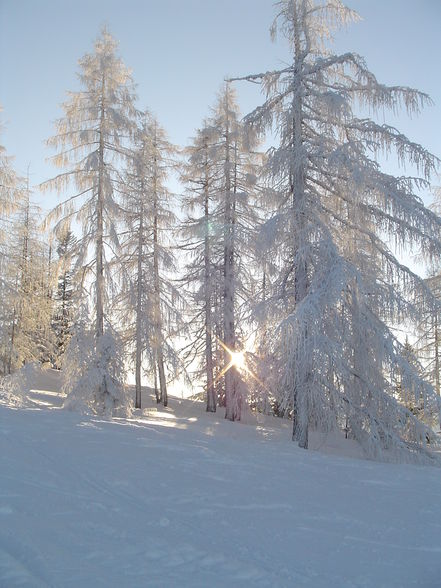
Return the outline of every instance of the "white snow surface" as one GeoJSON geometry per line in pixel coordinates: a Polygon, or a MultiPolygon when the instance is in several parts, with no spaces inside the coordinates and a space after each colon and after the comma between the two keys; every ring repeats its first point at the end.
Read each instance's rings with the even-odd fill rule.
{"type": "Polygon", "coordinates": [[[102,420],[62,410],[56,373],[50,371],[30,392],[33,408],[0,407],[0,584],[1,588],[26,587],[210,587],[407,588],[439,588],[441,584],[441,473],[439,468],[378,463],[357,458],[358,448],[343,439],[312,439],[318,451],[302,451],[290,441],[290,424],[275,418],[236,424],[223,420],[222,413],[206,414],[202,403],[171,398],[170,408],[156,407],[148,394],[143,397],[146,407],[131,419],[102,420]],[[346,456],[332,454],[344,451],[346,456]]]}

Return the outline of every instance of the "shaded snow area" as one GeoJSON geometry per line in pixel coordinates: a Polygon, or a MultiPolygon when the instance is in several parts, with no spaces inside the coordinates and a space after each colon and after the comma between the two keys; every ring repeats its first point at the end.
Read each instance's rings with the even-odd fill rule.
{"type": "Polygon", "coordinates": [[[146,408],[131,420],[106,421],[52,408],[60,404],[53,374],[44,391],[31,391],[34,408],[16,409],[0,406],[0,587],[26,587],[231,587],[394,588],[436,588],[441,586],[441,472],[437,468],[386,464],[298,449],[290,440],[289,423],[274,419],[244,424],[225,422],[220,414],[205,414],[202,404],[172,398],[170,409],[156,408],[148,397],[146,408]]]}

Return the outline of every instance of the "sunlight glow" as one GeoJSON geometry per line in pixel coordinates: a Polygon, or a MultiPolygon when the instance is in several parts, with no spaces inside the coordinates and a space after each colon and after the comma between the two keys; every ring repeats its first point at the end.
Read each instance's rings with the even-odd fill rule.
{"type": "Polygon", "coordinates": [[[231,356],[231,364],[233,365],[240,370],[245,370],[246,368],[246,360],[244,352],[240,351],[240,352],[229,351],[229,352],[231,356]]]}
{"type": "Polygon", "coordinates": [[[217,375],[213,385],[215,384],[233,367],[244,376],[252,378],[263,388],[267,389],[265,385],[252,370],[249,365],[247,359],[247,353],[252,353],[254,348],[253,340],[250,337],[246,342],[241,351],[234,351],[227,346],[220,338],[213,334],[222,348],[229,354],[230,359],[223,368],[217,375]]]}
{"type": "Polygon", "coordinates": [[[219,339],[217,340],[223,348],[227,351],[230,356],[230,361],[222,370],[218,375],[217,380],[219,380],[230,368],[234,367],[243,374],[251,375],[253,378],[257,379],[255,375],[252,373],[247,364],[246,355],[247,350],[245,349],[241,351],[234,351],[229,348],[224,342],[219,339]]]}

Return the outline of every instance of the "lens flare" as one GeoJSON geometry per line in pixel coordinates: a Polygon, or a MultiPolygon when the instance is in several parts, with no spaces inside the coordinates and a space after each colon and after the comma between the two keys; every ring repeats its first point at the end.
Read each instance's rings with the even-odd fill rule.
{"type": "Polygon", "coordinates": [[[251,353],[252,347],[250,338],[246,343],[242,351],[235,351],[231,349],[218,337],[214,335],[221,347],[226,351],[230,358],[226,363],[221,371],[217,375],[214,384],[215,384],[225,375],[227,371],[234,367],[239,372],[245,377],[250,377],[255,380],[258,384],[264,388],[266,388],[265,384],[260,380],[250,367],[247,360],[247,353],[251,353]]]}
{"type": "Polygon", "coordinates": [[[244,352],[239,352],[229,351],[229,352],[231,356],[231,364],[240,370],[246,370],[247,366],[246,365],[246,360],[244,352]]]}

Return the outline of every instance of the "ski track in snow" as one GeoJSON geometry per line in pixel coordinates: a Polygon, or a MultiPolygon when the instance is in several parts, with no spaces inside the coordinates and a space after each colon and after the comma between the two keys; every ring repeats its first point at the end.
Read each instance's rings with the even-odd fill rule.
{"type": "MultiPolygon", "coordinates": [[[[439,588],[441,584],[441,471],[436,468],[386,464],[298,449],[291,443],[286,423],[277,419],[247,424],[224,422],[220,414],[205,414],[203,405],[171,398],[171,408],[156,410],[150,398],[146,398],[147,409],[133,419],[108,421],[48,408],[61,406],[53,384],[47,392],[34,390],[35,408],[18,410],[0,406],[0,587],[108,588],[113,587],[197,587],[388,588],[439,588]]],[[[349,453],[357,454],[349,444],[349,453]]]]}

